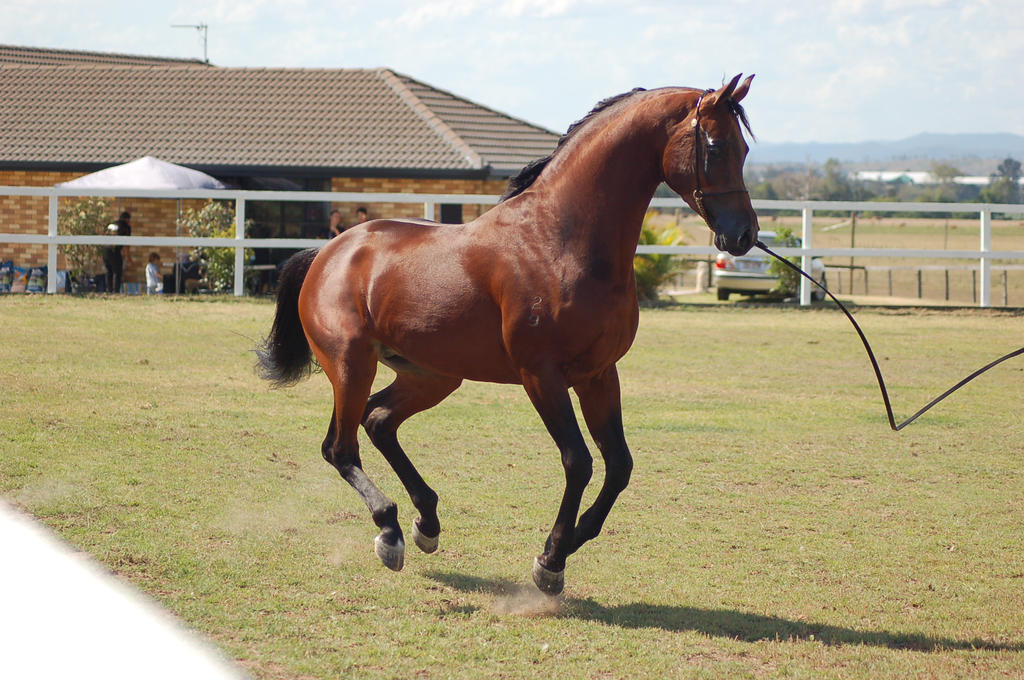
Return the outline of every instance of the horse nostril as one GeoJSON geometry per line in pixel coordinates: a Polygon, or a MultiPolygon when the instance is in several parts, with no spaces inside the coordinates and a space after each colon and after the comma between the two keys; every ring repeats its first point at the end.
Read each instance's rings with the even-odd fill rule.
{"type": "Polygon", "coordinates": [[[745,252],[751,248],[753,244],[753,237],[752,233],[748,230],[742,234],[738,240],[737,244],[739,248],[745,252]]]}

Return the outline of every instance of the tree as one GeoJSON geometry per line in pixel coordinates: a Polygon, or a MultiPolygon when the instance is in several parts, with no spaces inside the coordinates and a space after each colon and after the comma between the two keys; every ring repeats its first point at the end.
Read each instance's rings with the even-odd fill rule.
{"type": "Polygon", "coordinates": [[[958,189],[955,183],[955,179],[962,175],[962,171],[948,163],[934,162],[931,166],[930,172],[937,182],[938,186],[934,194],[930,195],[926,193],[922,196],[921,200],[933,200],[937,202],[952,202],[958,200],[958,189]]]}
{"type": "Polygon", "coordinates": [[[769,180],[758,184],[750,190],[750,194],[751,198],[759,199],[774,200],[778,200],[778,195],[773,185],[769,180]]]}
{"type": "Polygon", "coordinates": [[[1020,203],[1020,187],[1019,182],[1021,175],[1021,163],[1013,158],[1006,158],[999,165],[996,172],[991,176],[989,185],[981,193],[979,198],[984,202],[1001,203],[1020,203]]]}
{"type": "Polygon", "coordinates": [[[824,165],[824,177],[821,190],[823,200],[850,200],[852,193],[848,178],[842,171],[841,166],[838,160],[834,158],[829,158],[824,165]]]}
{"type": "Polygon", "coordinates": [[[962,172],[957,168],[947,163],[935,162],[931,166],[931,173],[939,183],[943,185],[953,183],[956,178],[962,175],[962,172]]]}
{"type": "Polygon", "coordinates": [[[1004,159],[997,168],[997,175],[1003,177],[1016,181],[1020,179],[1022,175],[1022,167],[1021,162],[1016,160],[1009,156],[1008,158],[1004,159]]]}

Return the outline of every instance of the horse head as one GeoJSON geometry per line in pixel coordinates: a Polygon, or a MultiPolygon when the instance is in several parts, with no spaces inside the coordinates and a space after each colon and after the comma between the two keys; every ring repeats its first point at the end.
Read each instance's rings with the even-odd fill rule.
{"type": "Polygon", "coordinates": [[[741,74],[719,89],[697,93],[696,101],[669,131],[669,139],[662,156],[662,167],[665,181],[700,215],[715,234],[714,244],[719,249],[737,255],[745,254],[757,241],[758,223],[743,180],[743,166],[748,150],[741,128],[747,126],[745,115],[739,103],[749,91],[752,75],[740,83],[741,74]]]}

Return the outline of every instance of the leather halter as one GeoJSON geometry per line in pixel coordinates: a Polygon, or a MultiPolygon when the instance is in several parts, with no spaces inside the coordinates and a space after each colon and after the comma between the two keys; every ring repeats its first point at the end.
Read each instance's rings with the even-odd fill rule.
{"type": "Polygon", "coordinates": [[[711,220],[708,214],[703,200],[705,196],[722,195],[733,193],[748,193],[748,189],[742,188],[705,192],[701,185],[700,176],[702,164],[702,152],[703,146],[701,137],[700,114],[700,108],[703,100],[706,95],[714,92],[715,90],[710,89],[701,92],[694,110],[694,116],[691,124],[694,129],[694,149],[695,165],[694,172],[695,188],[692,195],[696,206],[698,215],[713,229],[711,220]]]}

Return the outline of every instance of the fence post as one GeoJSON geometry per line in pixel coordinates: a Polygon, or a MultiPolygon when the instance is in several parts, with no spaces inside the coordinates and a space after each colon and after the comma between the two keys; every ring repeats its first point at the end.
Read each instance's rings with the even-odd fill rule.
{"type": "MultiPolygon", "coordinates": [[[[805,205],[802,210],[802,247],[806,250],[812,248],[812,236],[813,210],[810,206],[805,205]]],[[[801,276],[799,293],[800,303],[801,306],[809,306],[811,303],[811,283],[801,276]]],[[[801,256],[801,266],[805,272],[811,273],[812,257],[807,254],[801,256]]]]}
{"type": "Polygon", "coordinates": [[[989,307],[991,303],[991,259],[987,256],[991,248],[991,210],[982,210],[980,214],[980,248],[981,254],[979,270],[980,274],[980,296],[979,307],[989,307]]]}
{"type": "Polygon", "coordinates": [[[50,294],[56,293],[57,273],[57,259],[58,247],[55,240],[58,234],[58,198],[55,192],[48,195],[48,236],[50,240],[47,245],[47,293],[50,294]]]}
{"type": "Polygon", "coordinates": [[[235,240],[236,238],[234,265],[234,296],[242,296],[244,292],[244,246],[242,243],[245,237],[245,200],[242,196],[235,199],[235,240]]]}
{"type": "Polygon", "coordinates": [[[435,217],[435,204],[432,202],[424,202],[424,219],[434,221],[435,217]]]}

